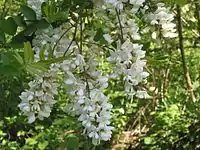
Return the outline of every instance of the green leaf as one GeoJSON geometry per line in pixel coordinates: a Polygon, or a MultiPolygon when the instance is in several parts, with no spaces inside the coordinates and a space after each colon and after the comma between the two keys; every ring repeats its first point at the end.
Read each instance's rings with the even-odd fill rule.
{"type": "Polygon", "coordinates": [[[54,20],[53,19],[55,15],[56,9],[56,5],[53,3],[55,3],[53,0],[51,4],[45,3],[43,3],[42,8],[42,12],[45,17],[46,15],[46,19],[47,18],[49,22],[53,22],[54,20]]]}
{"type": "Polygon", "coordinates": [[[39,75],[43,75],[45,71],[46,72],[47,72],[49,67],[47,65],[36,62],[31,64],[26,65],[25,70],[26,68],[26,71],[33,75],[37,75],[35,74],[39,75]]]}
{"type": "Polygon", "coordinates": [[[28,138],[27,140],[26,138],[26,143],[29,145],[33,145],[37,144],[37,141],[36,140],[32,138],[28,138]]]}
{"type": "Polygon", "coordinates": [[[53,58],[53,49],[50,47],[48,50],[48,57],[49,59],[53,58]]]}
{"type": "Polygon", "coordinates": [[[1,28],[4,18],[0,18],[0,28],[1,28]]]}
{"type": "Polygon", "coordinates": [[[56,13],[53,17],[53,20],[54,22],[60,20],[67,20],[68,18],[69,12],[67,11],[65,12],[60,12],[56,13]]]}
{"type": "Polygon", "coordinates": [[[144,138],[144,142],[147,146],[148,145],[152,144],[152,138],[150,137],[146,137],[144,138]]]}
{"type": "Polygon", "coordinates": [[[7,53],[2,53],[0,59],[0,74],[8,77],[11,77],[15,75],[20,75],[21,72],[23,68],[22,64],[19,63],[15,56],[15,53],[11,52],[5,52],[7,53]]]}
{"type": "Polygon", "coordinates": [[[17,67],[19,66],[10,66],[12,65],[5,66],[1,66],[0,64],[0,74],[5,76],[8,77],[13,77],[15,75],[19,75],[20,73],[20,71],[17,67]]]}
{"type": "Polygon", "coordinates": [[[38,148],[41,150],[45,150],[45,149],[48,145],[49,144],[48,141],[43,141],[45,142],[39,142],[38,144],[38,148]]]}
{"type": "Polygon", "coordinates": [[[47,72],[49,67],[52,63],[56,63],[61,62],[65,60],[66,60],[67,56],[62,56],[64,57],[50,59],[48,60],[41,60],[37,62],[34,62],[30,64],[26,65],[26,71],[34,75],[36,74],[41,75],[45,72],[47,72]]]}
{"type": "Polygon", "coordinates": [[[66,140],[66,145],[68,149],[74,149],[79,147],[78,137],[77,139],[77,137],[73,135],[69,135],[66,140]]]}
{"type": "Polygon", "coordinates": [[[27,6],[23,5],[24,6],[21,6],[20,10],[25,17],[29,20],[33,20],[31,21],[37,20],[36,14],[35,11],[31,8],[27,6]]]}
{"type": "Polygon", "coordinates": [[[17,29],[17,25],[12,17],[9,17],[7,20],[3,20],[1,27],[2,30],[7,33],[11,35],[14,35],[16,33],[17,29]]]}
{"type": "Polygon", "coordinates": [[[3,65],[5,66],[10,64],[10,60],[6,54],[1,54],[1,58],[2,64],[3,65]]]}
{"type": "Polygon", "coordinates": [[[194,91],[195,90],[196,90],[200,85],[199,81],[194,81],[192,86],[194,91]]]}
{"type": "Polygon", "coordinates": [[[3,131],[1,129],[0,131],[0,136],[4,135],[3,134],[3,131]]]}
{"type": "Polygon", "coordinates": [[[6,42],[5,33],[4,32],[0,30],[0,42],[6,43],[4,42],[6,42]]]}
{"type": "Polygon", "coordinates": [[[25,27],[26,25],[25,20],[24,22],[24,17],[22,16],[13,16],[13,18],[16,24],[19,26],[25,27]]]}
{"type": "Polygon", "coordinates": [[[62,56],[64,57],[55,58],[51,59],[53,58],[46,60],[42,60],[36,63],[40,64],[49,65],[53,63],[58,63],[62,62],[67,59],[67,56],[62,56]]]}
{"type": "Polygon", "coordinates": [[[23,31],[21,32],[26,36],[28,36],[37,30],[36,24],[34,23],[35,24],[31,24],[23,31]]]}
{"type": "Polygon", "coordinates": [[[176,0],[176,2],[175,0],[176,4],[184,5],[188,3],[188,0],[176,0]]]}
{"type": "Polygon", "coordinates": [[[39,56],[40,60],[44,60],[45,58],[44,54],[46,49],[46,46],[43,46],[41,50],[40,48],[39,56]]]}
{"type": "Polygon", "coordinates": [[[23,59],[20,54],[16,52],[14,55],[15,59],[19,62],[19,64],[23,65],[24,63],[23,59]]]}
{"type": "Polygon", "coordinates": [[[167,3],[171,5],[175,4],[184,5],[188,3],[188,0],[166,0],[167,3]]]}
{"type": "Polygon", "coordinates": [[[24,58],[25,64],[28,64],[33,62],[34,60],[34,53],[31,47],[31,44],[29,42],[25,42],[27,43],[24,43],[24,58]]]}
{"type": "Polygon", "coordinates": [[[96,35],[94,37],[94,41],[100,41],[103,37],[104,33],[102,29],[103,28],[98,28],[100,29],[97,29],[96,35]]]}
{"type": "Polygon", "coordinates": [[[41,20],[40,20],[36,23],[36,27],[39,29],[44,29],[48,28],[50,24],[44,19],[43,19],[41,20]]]}
{"type": "Polygon", "coordinates": [[[46,17],[46,12],[45,14],[46,10],[47,4],[45,1],[43,4],[42,2],[41,9],[42,15],[46,17]]]}

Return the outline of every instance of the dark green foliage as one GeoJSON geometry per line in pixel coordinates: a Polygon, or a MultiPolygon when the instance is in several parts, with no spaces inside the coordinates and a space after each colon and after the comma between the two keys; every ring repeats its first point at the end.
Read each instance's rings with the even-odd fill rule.
{"type": "Polygon", "coordinates": [[[2,30],[6,33],[11,34],[9,35],[14,35],[16,33],[17,29],[17,25],[12,17],[10,17],[7,19],[2,20],[1,27],[2,30]]]}
{"type": "Polygon", "coordinates": [[[25,18],[31,21],[33,21],[37,20],[36,16],[36,12],[29,7],[25,5],[23,6],[21,6],[20,10],[22,14],[23,14],[25,18]]]}

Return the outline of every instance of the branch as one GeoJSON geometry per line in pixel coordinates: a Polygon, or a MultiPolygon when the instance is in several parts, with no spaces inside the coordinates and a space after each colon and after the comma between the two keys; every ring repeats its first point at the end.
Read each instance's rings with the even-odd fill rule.
{"type": "MultiPolygon", "coordinates": [[[[81,16],[80,21],[80,47],[79,52],[82,56],[83,50],[82,51],[83,46],[83,29],[82,24],[83,26],[83,20],[81,16]]],[[[89,99],[90,97],[90,90],[89,83],[87,77],[88,76],[85,76],[86,88],[88,96],[89,99]]],[[[84,73],[85,74],[87,75],[86,69],[84,65],[83,67],[84,73]]]]}
{"type": "Polygon", "coordinates": [[[124,43],[123,30],[123,29],[120,18],[120,11],[119,11],[116,9],[115,9],[117,16],[120,28],[121,36],[120,35],[121,43],[124,43]]]}
{"type": "Polygon", "coordinates": [[[200,37],[200,3],[195,3],[195,14],[197,15],[195,15],[198,22],[198,27],[197,30],[198,28],[198,33],[200,37]]]}
{"type": "Polygon", "coordinates": [[[68,28],[60,37],[56,42],[53,48],[52,53],[54,53],[56,47],[60,41],[64,36],[72,27],[72,26],[68,28]]]}
{"type": "Polygon", "coordinates": [[[79,22],[78,20],[75,26],[75,29],[72,40],[71,41],[64,53],[64,57],[70,48],[72,44],[76,38],[77,29],[78,27],[78,22],[79,22]]]}
{"type": "Polygon", "coordinates": [[[78,27],[79,19],[83,18],[82,17],[82,16],[84,9],[88,4],[89,3],[84,3],[84,4],[80,9],[78,13],[79,15],[79,17],[75,25],[73,26],[75,26],[75,30],[73,36],[73,37],[69,45],[66,50],[65,49],[64,56],[65,56],[71,46],[74,41],[76,41],[76,36],[78,27]]]}
{"type": "Polygon", "coordinates": [[[179,48],[181,52],[182,64],[184,73],[187,86],[187,89],[190,94],[193,104],[194,103],[196,102],[196,98],[194,93],[191,80],[189,72],[187,66],[185,57],[185,53],[183,43],[182,25],[181,18],[181,10],[179,5],[177,5],[177,26],[179,41],[179,48]]]}

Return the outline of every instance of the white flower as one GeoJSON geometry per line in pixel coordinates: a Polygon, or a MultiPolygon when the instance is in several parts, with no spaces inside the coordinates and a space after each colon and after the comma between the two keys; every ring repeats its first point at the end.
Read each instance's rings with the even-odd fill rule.
{"type": "Polygon", "coordinates": [[[157,35],[156,32],[153,32],[152,34],[152,38],[155,39],[157,39],[157,35]]]}
{"type": "MultiPolygon", "coordinates": [[[[54,50],[54,52],[53,54],[56,58],[61,57],[63,56],[69,45],[71,41],[70,39],[66,37],[66,35],[63,36],[63,34],[67,29],[71,25],[65,24],[64,25],[54,29],[52,26],[49,26],[47,29],[36,31],[36,36],[33,40],[33,49],[36,53],[35,56],[36,60],[34,61],[39,61],[39,56],[40,52],[44,47],[45,49],[44,53],[45,59],[47,59],[49,54],[48,50],[54,50]]],[[[75,43],[74,43],[70,46],[69,51],[73,49],[75,45],[75,43]]]]}
{"type": "Polygon", "coordinates": [[[110,44],[114,41],[113,40],[109,34],[104,34],[103,36],[106,41],[110,44]]]}
{"type": "Polygon", "coordinates": [[[86,135],[87,133],[90,138],[92,138],[93,144],[99,144],[100,140],[109,140],[111,136],[112,132],[111,133],[111,128],[108,128],[108,127],[110,123],[111,116],[111,112],[112,105],[108,103],[108,98],[103,94],[103,90],[108,87],[108,78],[102,75],[104,74],[97,68],[98,66],[97,62],[91,58],[88,65],[86,62],[85,62],[82,55],[78,54],[75,58],[74,61],[76,64],[78,70],[80,71],[82,70],[85,74],[87,70],[87,76],[84,77],[88,79],[87,80],[82,77],[81,79],[79,76],[72,73],[74,69],[69,67],[64,67],[64,63],[68,65],[68,63],[64,62],[61,65],[65,74],[65,83],[64,87],[66,88],[66,92],[69,96],[73,98],[74,102],[73,103],[68,109],[69,114],[74,114],[78,116],[78,120],[81,121],[85,129],[84,128],[86,135]],[[109,131],[107,136],[105,137],[101,137],[99,133],[104,131],[105,132],[109,131]],[[82,68],[85,67],[85,70],[82,68]]]}
{"type": "Polygon", "coordinates": [[[33,97],[34,93],[30,91],[26,90],[26,92],[22,92],[21,95],[20,97],[19,95],[20,99],[29,101],[33,99],[33,97]]]}
{"type": "Polygon", "coordinates": [[[21,102],[18,106],[24,114],[25,115],[28,117],[28,122],[30,123],[34,122],[36,117],[35,115],[37,115],[39,119],[43,119],[45,117],[49,117],[50,115],[51,109],[53,105],[56,101],[54,99],[54,95],[58,94],[57,93],[58,84],[57,83],[57,73],[54,73],[59,69],[56,69],[57,65],[52,64],[49,72],[44,74],[42,77],[38,76],[37,76],[35,80],[29,82],[29,89],[24,92],[22,92],[20,96],[19,96],[22,101],[21,102]]]}
{"type": "Polygon", "coordinates": [[[33,123],[35,120],[35,114],[33,113],[29,113],[28,116],[28,123],[33,123]]]}
{"type": "Polygon", "coordinates": [[[151,98],[150,97],[146,91],[137,90],[139,91],[136,92],[136,96],[141,99],[147,98],[151,98]]]}
{"type": "Polygon", "coordinates": [[[82,70],[84,65],[85,67],[85,62],[84,58],[81,54],[77,54],[75,62],[76,66],[79,66],[82,70]]]}
{"type": "Polygon", "coordinates": [[[146,0],[130,0],[130,4],[142,6],[145,1],[146,0]]]}
{"type": "MultiPolygon", "coordinates": [[[[174,19],[173,15],[169,13],[169,9],[164,7],[164,4],[162,3],[158,3],[157,5],[157,9],[154,13],[150,13],[148,16],[148,17],[150,20],[152,25],[159,25],[161,28],[161,32],[163,36],[163,37],[168,38],[172,38],[177,37],[177,33],[175,33],[176,31],[175,26],[176,28],[176,24],[172,23],[172,22],[174,19]]],[[[153,32],[152,34],[152,38],[155,39],[156,39],[157,35],[156,37],[156,32],[153,32]]]]}
{"type": "Polygon", "coordinates": [[[102,139],[102,140],[107,141],[111,138],[111,136],[110,132],[106,131],[108,132],[101,132],[100,135],[102,139]]]}
{"type": "MultiPolygon", "coordinates": [[[[66,94],[70,100],[67,109],[68,113],[73,116],[76,116],[84,128],[84,133],[90,137],[95,145],[99,144],[101,140],[106,141],[110,140],[111,138],[113,128],[110,124],[110,120],[112,116],[111,110],[113,106],[109,102],[108,97],[104,94],[104,90],[108,87],[110,78],[116,78],[120,75],[123,76],[125,92],[131,96],[135,95],[141,98],[145,98],[147,93],[136,90],[135,86],[144,81],[144,80],[149,74],[143,70],[146,63],[144,59],[146,51],[142,50],[143,45],[137,43],[138,40],[141,40],[137,17],[135,13],[143,6],[145,0],[104,0],[105,2],[102,7],[103,11],[108,10],[110,15],[115,15],[113,20],[106,19],[113,30],[118,26],[117,31],[111,31],[111,33],[103,35],[104,39],[110,44],[114,41],[113,38],[122,31],[123,33],[123,43],[115,39],[117,45],[116,49],[110,51],[110,56],[107,60],[112,63],[113,68],[113,72],[109,75],[100,70],[102,64],[100,63],[102,59],[99,55],[99,47],[97,46],[85,47],[88,45],[83,42],[83,51],[81,54],[79,47],[74,41],[68,49],[68,47],[71,42],[67,35],[63,35],[65,29],[72,26],[68,24],[55,28],[51,26],[47,29],[35,32],[36,36],[33,41],[33,48],[36,53],[35,56],[37,62],[41,56],[41,52],[44,52],[44,59],[48,59],[49,52],[53,52],[55,58],[62,57],[67,50],[73,52],[66,60],[59,64],[55,64],[51,65],[50,70],[42,75],[36,77],[33,81],[29,82],[29,89],[21,93],[20,97],[21,101],[19,107],[24,114],[28,117],[28,122],[30,123],[34,122],[36,118],[43,119],[50,116],[51,110],[53,106],[56,102],[55,97],[58,93],[58,89],[59,85],[57,79],[57,74],[60,73],[63,77],[63,81],[62,86],[65,90],[66,94]],[[133,13],[127,15],[124,4],[129,2],[133,13]],[[119,24],[118,16],[121,19],[119,24]]],[[[159,14],[156,19],[154,17],[152,21],[158,24],[162,23],[163,33],[166,31],[174,32],[167,24],[170,19],[171,21],[171,16],[163,12],[163,8],[157,11],[159,14]],[[166,19],[160,20],[157,19],[162,16],[166,16],[166,19]]],[[[94,39],[95,31],[88,31],[89,38],[83,40],[87,42],[94,39]]],[[[164,36],[172,36],[166,32],[164,36]]],[[[173,23],[169,25],[173,28],[173,23]]],[[[69,36],[73,33],[69,31],[69,36]]],[[[101,16],[106,18],[108,16],[101,16]]],[[[39,10],[41,5],[37,9],[39,10]]]]}
{"type": "Polygon", "coordinates": [[[117,51],[110,51],[111,56],[107,59],[109,61],[116,64],[115,71],[113,74],[114,74],[116,78],[117,73],[119,75],[123,75],[124,77],[125,85],[125,91],[131,96],[135,95],[136,93],[134,86],[136,86],[144,80],[149,74],[144,71],[143,69],[146,64],[146,61],[141,59],[145,57],[145,51],[142,50],[143,45],[132,43],[128,38],[121,46],[117,51]]]}
{"type": "Polygon", "coordinates": [[[111,7],[112,9],[112,5],[115,9],[116,8],[120,10],[122,10],[123,9],[123,5],[121,1],[119,0],[105,0],[105,4],[106,3],[108,8],[111,7]]]}

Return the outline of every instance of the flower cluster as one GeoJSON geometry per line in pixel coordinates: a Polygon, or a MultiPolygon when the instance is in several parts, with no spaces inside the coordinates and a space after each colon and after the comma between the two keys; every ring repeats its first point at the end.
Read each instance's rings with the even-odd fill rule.
{"type": "Polygon", "coordinates": [[[69,96],[73,99],[73,103],[70,105],[68,105],[68,112],[77,116],[79,121],[81,121],[85,129],[85,134],[86,132],[91,139],[92,137],[93,144],[99,144],[100,140],[108,141],[111,137],[113,127],[110,126],[111,111],[112,105],[108,103],[108,98],[103,94],[103,89],[107,88],[108,84],[108,78],[105,76],[103,76],[101,71],[97,71],[97,62],[92,59],[88,62],[89,66],[87,66],[84,60],[82,55],[77,54],[76,59],[66,60],[61,64],[61,69],[65,72],[64,79],[64,86],[67,90],[66,91],[69,96]],[[75,68],[79,70],[83,76],[81,79],[78,75],[73,74],[72,72],[75,68]]]}
{"type": "MultiPolygon", "coordinates": [[[[164,7],[164,4],[162,3],[158,3],[157,5],[157,9],[154,13],[150,13],[148,16],[148,19],[151,20],[151,24],[153,25],[157,25],[159,26],[161,30],[161,35],[162,33],[163,37],[168,38],[173,38],[177,36],[176,30],[175,28],[176,26],[177,25],[172,22],[174,19],[173,15],[169,13],[169,8],[164,7]]],[[[155,40],[157,36],[157,33],[155,32],[153,32],[152,36],[155,40]]]]}
{"type": "Polygon", "coordinates": [[[116,8],[120,10],[124,9],[123,8],[123,2],[122,4],[123,0],[106,0],[104,1],[106,6],[105,5],[106,9],[111,9],[116,8]]]}
{"type": "Polygon", "coordinates": [[[38,76],[32,81],[28,84],[30,88],[21,93],[20,98],[22,100],[20,104],[18,105],[21,110],[28,118],[28,122],[30,123],[34,122],[36,117],[35,115],[37,115],[40,120],[43,120],[44,117],[49,117],[50,115],[51,109],[53,105],[56,101],[55,102],[54,97],[57,93],[57,89],[59,85],[58,86],[57,79],[57,73],[59,69],[59,65],[53,64],[52,64],[49,72],[44,73],[44,75],[42,76],[38,76]]]}
{"type": "Polygon", "coordinates": [[[130,0],[130,4],[134,5],[133,6],[131,11],[132,13],[136,13],[139,9],[142,5],[143,7],[143,5],[145,1],[146,0],[130,0]]]}
{"type": "Polygon", "coordinates": [[[123,7],[123,3],[128,3],[132,5],[132,9],[131,12],[136,13],[139,9],[144,4],[145,0],[129,0],[131,1],[127,0],[104,0],[106,5],[106,8],[111,8],[113,7],[119,10],[122,10],[124,6],[123,7]]]}
{"type": "MultiPolygon", "coordinates": [[[[142,0],[132,0],[128,2],[133,5],[132,6],[132,13],[134,9],[134,14],[128,16],[127,14],[122,11],[118,14],[115,21],[119,28],[119,33],[122,38],[118,43],[118,47],[115,51],[111,50],[110,51],[110,55],[111,55],[107,60],[112,63],[114,63],[113,67],[114,73],[109,77],[113,78],[118,77],[116,76],[122,75],[125,82],[125,91],[126,91],[128,95],[132,96],[134,95],[140,98],[145,98],[149,97],[146,91],[137,90],[135,87],[145,79],[149,74],[150,73],[145,72],[143,68],[146,64],[146,62],[143,58],[145,57],[145,51],[142,50],[143,45],[139,44],[135,42],[132,42],[132,40],[137,41],[141,39],[139,32],[139,28],[134,18],[136,18],[135,14],[143,4],[146,1],[142,0]]],[[[104,36],[105,40],[107,40],[109,44],[111,40],[112,42],[113,40],[108,35],[104,36]]],[[[117,1],[112,1],[114,5],[117,1]]]]}
{"type": "MultiPolygon", "coordinates": [[[[44,48],[45,49],[44,53],[47,59],[47,57],[50,51],[49,50],[53,51],[53,56],[57,57],[55,58],[62,57],[67,49],[67,46],[70,44],[71,40],[67,37],[66,37],[65,33],[68,29],[66,28],[70,28],[70,25],[66,24],[63,25],[58,27],[54,29],[52,28],[54,27],[50,26],[48,28],[41,31],[38,31],[34,34],[36,34],[36,36],[33,40],[33,46],[34,44],[33,50],[36,52],[35,57],[38,62],[39,58],[39,54],[41,50],[42,49],[44,48]]],[[[73,45],[71,45],[69,50],[73,49],[73,45]]]]}
{"type": "Polygon", "coordinates": [[[114,67],[115,72],[111,75],[113,76],[122,75],[124,76],[125,86],[125,90],[128,94],[132,96],[135,95],[141,98],[145,98],[148,96],[147,93],[143,96],[139,96],[138,93],[142,93],[140,91],[136,91],[136,90],[134,87],[136,86],[146,78],[149,74],[146,72],[143,69],[146,64],[146,61],[141,59],[145,57],[145,51],[142,50],[142,45],[136,44],[134,44],[127,39],[117,50],[118,51],[110,51],[111,56],[108,59],[109,62],[114,62],[115,64],[115,69],[114,67]]]}
{"type": "MultiPolygon", "coordinates": [[[[113,73],[110,75],[105,75],[105,73],[99,69],[99,55],[95,52],[99,50],[97,46],[83,45],[83,41],[79,42],[74,39],[70,40],[66,33],[71,34],[68,29],[72,26],[69,24],[64,24],[56,28],[50,26],[44,30],[36,31],[36,36],[33,41],[33,50],[36,52],[35,57],[35,61],[39,61],[41,53],[44,53],[46,59],[50,54],[57,58],[63,56],[68,51],[73,52],[62,63],[56,64],[52,64],[49,71],[41,76],[37,76],[34,80],[29,83],[29,89],[21,93],[20,98],[22,100],[19,106],[22,111],[29,119],[29,123],[31,123],[35,120],[36,116],[41,120],[45,117],[49,117],[53,105],[56,101],[54,98],[57,94],[58,87],[60,86],[57,81],[57,75],[60,71],[63,75],[63,80],[62,87],[64,88],[70,102],[67,106],[69,114],[77,117],[84,127],[84,131],[92,140],[94,145],[98,144],[101,140],[105,141],[110,140],[113,128],[110,124],[112,106],[109,102],[109,98],[104,94],[104,90],[108,87],[108,80],[122,75],[125,85],[125,91],[132,96],[134,95],[140,98],[147,98],[148,95],[146,91],[135,89],[149,74],[143,70],[146,63],[144,59],[146,51],[142,50],[143,45],[136,43],[141,39],[140,34],[140,30],[137,24],[136,15],[140,7],[144,5],[145,0],[106,0],[101,9],[104,12],[106,8],[116,19],[108,19],[115,27],[117,24],[118,30],[113,32],[115,36],[117,35],[121,35],[120,40],[113,40],[110,33],[102,35],[109,45],[115,41],[117,45],[116,49],[110,51],[110,56],[106,59],[113,64],[113,73]],[[128,3],[132,6],[131,10],[132,14],[127,14],[124,10],[124,3],[128,3]],[[80,50],[82,47],[86,48],[80,50]]],[[[38,12],[38,17],[41,16],[41,11],[38,10],[44,0],[38,0],[36,1],[28,0],[28,5],[38,12]]],[[[93,35],[89,35],[85,41],[91,41],[95,43],[93,35]]],[[[77,35],[82,35],[78,30],[77,35]]]]}

